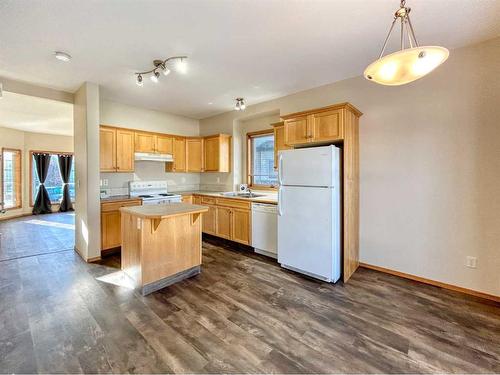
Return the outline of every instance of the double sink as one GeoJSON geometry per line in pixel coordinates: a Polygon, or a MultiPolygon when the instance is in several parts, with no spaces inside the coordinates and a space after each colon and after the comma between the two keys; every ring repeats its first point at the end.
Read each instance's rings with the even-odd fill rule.
{"type": "Polygon", "coordinates": [[[220,193],[220,195],[230,197],[250,198],[255,198],[265,196],[262,194],[256,194],[252,192],[222,192],[224,193],[220,193]]]}

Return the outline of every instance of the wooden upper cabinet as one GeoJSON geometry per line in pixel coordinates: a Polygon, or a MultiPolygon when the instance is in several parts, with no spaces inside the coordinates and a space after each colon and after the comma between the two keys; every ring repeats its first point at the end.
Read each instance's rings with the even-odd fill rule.
{"type": "Polygon", "coordinates": [[[219,135],[207,137],[204,138],[204,171],[209,172],[230,172],[231,152],[231,139],[230,135],[220,134],[219,135]]]}
{"type": "Polygon", "coordinates": [[[186,139],[182,137],[175,137],[173,140],[173,153],[174,163],[167,163],[167,166],[172,164],[172,172],[186,172],[186,139]]]}
{"type": "Polygon", "coordinates": [[[288,145],[297,145],[307,143],[309,142],[312,136],[308,124],[308,120],[307,116],[303,116],[286,120],[285,119],[284,126],[284,143],[288,145]]]}
{"type": "Polygon", "coordinates": [[[134,172],[134,138],[135,132],[130,130],[101,126],[100,129],[100,172],[134,172]]]}
{"type": "Polygon", "coordinates": [[[310,115],[309,123],[312,135],[312,142],[319,142],[334,141],[343,139],[343,125],[342,116],[343,110],[339,109],[335,110],[327,111],[310,115]]]}
{"type": "Polygon", "coordinates": [[[359,118],[362,114],[354,107],[348,103],[341,103],[335,105],[292,114],[283,116],[285,131],[285,144],[289,146],[311,144],[326,144],[340,141],[345,139],[345,134],[346,120],[351,114],[359,118]]]}
{"type": "Polygon", "coordinates": [[[165,154],[173,154],[173,142],[174,138],[171,136],[157,135],[156,140],[156,150],[158,153],[165,154]]]}
{"type": "Polygon", "coordinates": [[[134,146],[135,132],[123,129],[116,129],[116,170],[119,172],[134,172],[134,152],[135,148],[134,146]]]}
{"type": "Polygon", "coordinates": [[[135,132],[135,152],[154,153],[156,152],[156,145],[157,137],[155,134],[144,132],[135,132]]]}
{"type": "Polygon", "coordinates": [[[112,172],[116,171],[116,129],[112,128],[100,127],[100,172],[112,172]]]}
{"type": "Polygon", "coordinates": [[[291,147],[285,144],[285,131],[284,122],[278,122],[270,125],[273,126],[274,130],[274,169],[278,169],[278,153],[281,149],[282,150],[290,149],[291,147]]]}
{"type": "Polygon", "coordinates": [[[203,172],[203,138],[188,138],[186,141],[186,164],[187,172],[203,172]]]}

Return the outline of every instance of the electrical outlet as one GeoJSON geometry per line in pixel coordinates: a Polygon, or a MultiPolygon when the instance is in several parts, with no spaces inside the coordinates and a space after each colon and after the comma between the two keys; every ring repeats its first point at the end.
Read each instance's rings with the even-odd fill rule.
{"type": "Polygon", "coordinates": [[[104,186],[108,186],[108,179],[103,179],[103,184],[104,186]]]}
{"type": "Polygon", "coordinates": [[[465,265],[469,268],[473,268],[473,269],[477,268],[477,259],[476,257],[468,256],[466,258],[466,263],[465,265]]]}

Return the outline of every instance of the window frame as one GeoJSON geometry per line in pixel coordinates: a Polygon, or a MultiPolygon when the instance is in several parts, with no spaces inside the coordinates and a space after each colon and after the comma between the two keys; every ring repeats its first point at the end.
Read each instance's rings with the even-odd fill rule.
{"type": "MultiPolygon", "coordinates": [[[[277,190],[277,184],[275,185],[253,184],[253,154],[252,139],[272,135],[275,142],[274,135],[274,128],[259,131],[249,132],[246,134],[247,138],[246,168],[247,182],[248,187],[253,189],[268,190],[277,190]]],[[[273,161],[274,159],[274,150],[273,152],[273,161]]]]}
{"type": "MultiPolygon", "coordinates": [[[[34,150],[30,150],[29,153],[29,195],[30,207],[34,207],[33,194],[33,154],[36,153],[44,153],[52,155],[73,155],[73,159],[74,157],[74,152],[70,152],[50,151],[34,150]]],[[[58,204],[60,204],[57,202],[51,202],[51,205],[58,204]]],[[[71,202],[74,203],[74,201],[71,202]]]]}
{"type": "Polygon", "coordinates": [[[1,182],[0,185],[0,200],[3,201],[4,197],[4,152],[14,152],[18,154],[19,158],[19,167],[16,172],[16,176],[19,180],[19,183],[16,187],[16,199],[17,205],[12,207],[4,207],[5,211],[20,209],[23,207],[23,165],[22,150],[14,148],[3,147],[1,148],[0,163],[1,182]]]}

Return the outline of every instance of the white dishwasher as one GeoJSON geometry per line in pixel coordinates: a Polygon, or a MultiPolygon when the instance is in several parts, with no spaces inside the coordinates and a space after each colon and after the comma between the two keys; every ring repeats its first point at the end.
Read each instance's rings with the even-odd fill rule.
{"type": "Polygon", "coordinates": [[[277,206],[273,204],[252,203],[252,245],[257,253],[272,257],[277,259],[277,206]]]}

